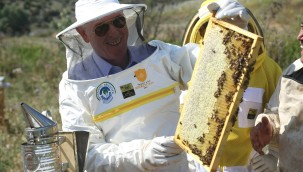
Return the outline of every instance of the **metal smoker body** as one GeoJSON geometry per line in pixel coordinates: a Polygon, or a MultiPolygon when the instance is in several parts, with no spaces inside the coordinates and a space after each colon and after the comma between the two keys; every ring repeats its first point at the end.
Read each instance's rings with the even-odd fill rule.
{"type": "Polygon", "coordinates": [[[89,133],[84,131],[66,132],[59,132],[58,130],[57,123],[52,120],[26,104],[22,103],[21,105],[26,122],[27,125],[25,131],[27,142],[22,144],[22,150],[24,166],[24,171],[27,172],[45,171],[50,172],[54,171],[55,172],[61,171],[68,172],[80,172],[84,171],[84,165],[86,156],[88,140],[89,133]]]}

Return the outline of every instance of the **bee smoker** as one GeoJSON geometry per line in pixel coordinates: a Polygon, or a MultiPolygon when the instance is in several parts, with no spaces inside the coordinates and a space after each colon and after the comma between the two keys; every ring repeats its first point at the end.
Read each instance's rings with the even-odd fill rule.
{"type": "Polygon", "coordinates": [[[21,103],[21,107],[23,111],[25,117],[26,125],[25,133],[27,141],[21,145],[22,147],[22,153],[24,165],[24,172],[36,172],[40,171],[55,172],[83,172],[87,149],[89,133],[84,131],[66,132],[59,132],[58,129],[57,123],[52,120],[46,116],[38,112],[38,111],[24,103],[21,103]]]}

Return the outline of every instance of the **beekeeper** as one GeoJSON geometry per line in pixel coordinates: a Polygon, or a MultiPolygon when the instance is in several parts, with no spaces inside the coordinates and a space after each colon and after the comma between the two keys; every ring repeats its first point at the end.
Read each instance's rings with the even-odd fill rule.
{"type": "MultiPolygon", "coordinates": [[[[266,110],[263,114],[259,115],[256,121],[256,125],[251,133],[251,139],[254,149],[261,154],[265,154],[262,150],[268,143],[270,147],[279,147],[279,171],[290,171],[295,172],[302,171],[303,167],[302,161],[303,147],[303,139],[302,135],[303,131],[303,83],[303,20],[301,23],[301,28],[297,38],[300,43],[301,49],[301,57],[292,63],[283,73],[274,94],[271,98],[266,110]]],[[[254,165],[259,167],[260,171],[269,171],[269,170],[259,165],[260,161],[255,161],[254,165]]],[[[267,156],[267,161],[271,162],[272,156],[267,156]]]]}
{"type": "MultiPolygon", "coordinates": [[[[199,52],[199,47],[195,44],[188,44],[181,47],[156,40],[143,44],[143,18],[146,8],[145,4],[121,4],[116,0],[78,0],[75,5],[76,22],[71,25],[56,36],[66,46],[67,70],[64,74],[59,86],[60,90],[59,101],[63,130],[84,130],[90,132],[88,155],[85,170],[90,171],[179,171],[188,171],[191,164],[187,159],[187,155],[174,143],[173,138],[179,117],[179,100],[180,90],[187,90],[187,83],[191,77],[196,58],[199,52]]],[[[219,19],[236,17],[239,13],[229,16],[230,12],[235,10],[228,8],[219,19]]]]}
{"type": "MultiPolygon", "coordinates": [[[[275,62],[268,56],[264,43],[262,43],[254,68],[250,76],[250,81],[247,88],[244,93],[243,97],[243,101],[240,105],[236,120],[227,139],[220,161],[218,171],[231,172],[242,172],[254,170],[257,171],[256,166],[251,166],[251,160],[254,159],[254,161],[259,160],[259,163],[266,162],[262,160],[267,157],[255,153],[252,148],[250,140],[250,132],[258,115],[262,112],[274,91],[277,83],[281,74],[281,70],[278,64],[275,62]]],[[[238,13],[239,17],[229,22],[241,27],[251,32],[259,35],[263,37],[262,29],[260,27],[257,20],[249,9],[245,9],[239,2],[234,1],[206,0],[201,5],[200,9],[190,22],[183,40],[183,44],[192,43],[199,43],[203,41],[204,33],[203,28],[206,28],[209,19],[211,15],[209,11],[216,11],[217,8],[224,9],[233,9],[233,13],[238,13]],[[248,20],[248,23],[243,22],[248,20]]],[[[277,162],[277,149],[270,148],[270,154],[276,158],[272,163],[262,164],[262,166],[267,166],[268,168],[272,168],[276,167],[275,162],[277,162]]],[[[226,11],[222,10],[218,10],[215,17],[219,17],[226,11]]],[[[200,168],[196,171],[204,171],[204,167],[199,166],[200,168]]]]}

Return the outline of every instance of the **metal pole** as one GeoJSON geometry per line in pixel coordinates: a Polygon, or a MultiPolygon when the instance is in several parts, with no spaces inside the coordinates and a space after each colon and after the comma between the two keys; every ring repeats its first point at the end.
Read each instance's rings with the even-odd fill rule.
{"type": "Polygon", "coordinates": [[[4,111],[5,106],[4,97],[5,97],[4,93],[4,89],[11,86],[10,85],[10,84],[4,81],[5,77],[4,76],[0,76],[0,126],[5,126],[5,122],[4,111]]]}
{"type": "Polygon", "coordinates": [[[0,88],[0,125],[3,126],[4,126],[4,90],[1,86],[0,88]]]}

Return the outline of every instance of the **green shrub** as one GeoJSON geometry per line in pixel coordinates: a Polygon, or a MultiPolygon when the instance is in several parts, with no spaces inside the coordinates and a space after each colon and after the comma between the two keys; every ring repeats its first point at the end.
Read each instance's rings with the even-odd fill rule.
{"type": "MultiPolygon", "coordinates": [[[[11,172],[22,171],[23,167],[21,155],[21,144],[25,141],[24,134],[25,124],[20,105],[21,102],[24,102],[40,111],[47,109],[51,111],[54,120],[58,121],[59,127],[61,122],[58,110],[58,86],[62,72],[66,69],[65,50],[61,43],[56,42],[54,37],[39,38],[35,37],[20,37],[18,38],[12,38],[0,39],[0,76],[5,76],[7,82],[11,83],[12,87],[5,89],[5,113],[6,125],[1,129],[0,140],[0,154],[6,156],[0,156],[0,171],[11,172]]],[[[250,8],[260,22],[264,32],[266,45],[269,54],[283,69],[300,56],[300,48],[295,36],[299,30],[298,15],[301,15],[299,7],[302,7],[302,0],[285,1],[281,0],[258,0],[254,1],[242,0],[245,5],[250,8]]],[[[73,5],[76,0],[71,1],[67,0],[59,0],[50,1],[14,0],[12,5],[0,2],[0,31],[10,33],[18,33],[27,32],[29,28],[28,15],[31,14],[30,28],[36,27],[50,29],[57,33],[69,25],[74,17],[72,13],[73,5]],[[17,4],[25,2],[26,8],[20,8],[17,4]],[[58,13],[54,12],[57,8],[58,13]],[[60,13],[60,19],[57,18],[60,13]]],[[[191,16],[196,13],[199,5],[188,7],[183,6],[176,11],[172,8],[166,9],[160,14],[156,6],[152,12],[151,6],[155,6],[155,1],[147,1],[141,0],[140,2],[150,4],[146,18],[146,25],[145,34],[147,39],[151,39],[155,38],[172,43],[179,44],[183,33],[182,27],[186,25],[191,16]]],[[[191,1],[184,1],[183,5],[191,1]]]]}
{"type": "Polygon", "coordinates": [[[19,35],[23,34],[28,33],[30,29],[29,16],[27,10],[22,7],[15,4],[9,4],[11,5],[5,4],[7,5],[3,5],[1,9],[0,7],[0,31],[3,33],[10,35],[19,35]]]}

